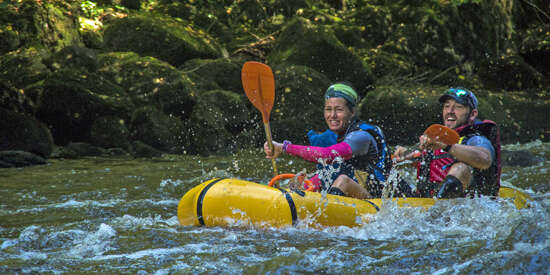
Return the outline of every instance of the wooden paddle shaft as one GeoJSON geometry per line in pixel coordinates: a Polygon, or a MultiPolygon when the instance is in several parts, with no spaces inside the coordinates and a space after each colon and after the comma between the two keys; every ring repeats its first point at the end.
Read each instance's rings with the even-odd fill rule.
{"type": "MultiPolygon", "coordinates": [[[[274,152],[274,148],[272,140],[272,136],[269,124],[269,122],[264,122],[264,127],[267,139],[268,145],[271,151],[274,152]]],[[[275,158],[273,158],[271,159],[274,172],[274,175],[277,176],[278,174],[277,168],[276,165],[275,158]]]]}

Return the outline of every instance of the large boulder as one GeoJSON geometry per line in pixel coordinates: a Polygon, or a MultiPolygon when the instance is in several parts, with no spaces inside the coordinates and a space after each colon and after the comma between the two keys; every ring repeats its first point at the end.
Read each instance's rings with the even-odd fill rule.
{"type": "Polygon", "coordinates": [[[550,136],[550,131],[546,117],[550,109],[550,100],[530,97],[526,92],[490,93],[487,92],[483,97],[491,107],[481,111],[484,117],[495,121],[500,125],[501,139],[504,143],[511,143],[532,141],[536,139],[545,140],[549,140],[550,136]]]}
{"type": "Polygon", "coordinates": [[[130,129],[131,135],[134,140],[140,141],[154,148],[171,153],[183,153],[185,149],[189,145],[184,134],[184,125],[181,120],[176,117],[170,116],[165,114],[161,111],[151,106],[145,106],[134,110],[130,124],[130,129]]]}
{"type": "Polygon", "coordinates": [[[196,82],[198,87],[202,90],[212,90],[219,89],[236,92],[237,93],[244,93],[241,82],[241,70],[242,64],[226,58],[221,58],[219,59],[193,59],[187,62],[182,66],[178,68],[182,70],[192,79],[196,82]]]}
{"type": "Polygon", "coordinates": [[[100,63],[98,73],[104,78],[124,88],[127,96],[124,100],[129,100],[136,106],[145,106],[150,105],[155,106],[167,114],[177,116],[183,119],[187,119],[191,114],[195,101],[195,94],[197,93],[194,82],[185,74],[168,63],[152,57],[143,57],[131,52],[113,52],[99,55],[100,63]]]}
{"type": "MultiPolygon", "coordinates": [[[[523,60],[543,75],[545,81],[541,90],[550,85],[550,62],[546,61],[550,59],[550,34],[550,24],[541,25],[537,24],[531,27],[521,31],[519,36],[521,40],[519,51],[519,53],[523,58],[523,60]]],[[[550,90],[546,89],[546,95],[550,94],[550,90]]],[[[546,7],[550,10],[550,4],[546,7]]]]}
{"type": "MultiPolygon", "coordinates": [[[[275,81],[276,79],[275,103],[271,115],[272,122],[271,126],[273,133],[274,139],[280,141],[287,138],[293,142],[303,144],[307,142],[306,135],[307,131],[311,129],[320,131],[324,131],[327,127],[323,117],[324,100],[323,96],[327,88],[330,86],[331,82],[326,76],[311,68],[305,66],[295,65],[281,66],[274,67],[275,81]]],[[[262,142],[265,141],[265,134],[260,135],[262,142]]],[[[261,124],[261,116],[254,120],[261,124]]],[[[253,110],[256,115],[260,115],[259,111],[253,110]]]]}
{"type": "Polygon", "coordinates": [[[43,80],[50,73],[50,69],[43,63],[44,57],[48,55],[41,52],[34,48],[22,48],[0,56],[0,81],[4,83],[3,85],[13,89],[26,91],[30,87],[43,80]]]}
{"type": "Polygon", "coordinates": [[[230,91],[222,90],[213,90],[202,93],[198,98],[198,102],[194,109],[191,117],[187,123],[186,135],[192,145],[185,152],[205,155],[214,154],[224,154],[233,153],[237,148],[244,146],[235,142],[234,136],[238,135],[249,123],[249,114],[244,93],[240,95],[230,91]]]}
{"type": "Polygon", "coordinates": [[[13,151],[0,151],[0,168],[4,168],[21,167],[34,165],[41,164],[46,164],[46,160],[42,157],[32,153],[24,151],[19,151],[15,150],[13,151]]]}
{"type": "Polygon", "coordinates": [[[74,15],[78,14],[78,10],[73,10],[73,6],[63,4],[63,2],[45,4],[40,1],[5,1],[0,7],[0,29],[9,30],[6,34],[0,31],[0,55],[19,47],[32,47],[41,48],[53,52],[57,51],[66,46],[76,44],[80,45],[82,42],[78,31],[79,27],[78,19],[74,15]]]}
{"type": "Polygon", "coordinates": [[[364,95],[374,82],[374,79],[370,69],[361,59],[361,58],[348,49],[343,43],[339,41],[332,30],[315,24],[303,18],[295,17],[283,29],[277,40],[274,48],[268,59],[272,64],[303,65],[312,68],[324,74],[332,81],[349,81],[355,86],[360,94],[364,95]]]}
{"type": "Polygon", "coordinates": [[[151,14],[133,13],[128,17],[112,21],[106,27],[104,34],[104,42],[106,47],[111,51],[132,51],[144,56],[152,56],[170,63],[175,66],[181,65],[186,61],[193,58],[215,58],[220,56],[219,51],[214,40],[201,30],[193,29],[191,24],[165,16],[158,16],[151,14]]]}
{"type": "Polygon", "coordinates": [[[127,127],[128,122],[125,120],[117,116],[104,116],[96,119],[93,123],[91,127],[91,139],[94,144],[101,147],[106,148],[111,148],[116,147],[121,148],[127,150],[130,148],[130,132],[127,127]]]}
{"type": "Polygon", "coordinates": [[[378,86],[375,90],[371,91],[361,102],[359,106],[360,113],[360,117],[367,122],[380,126],[390,144],[413,144],[417,142],[418,138],[429,125],[436,123],[441,123],[441,109],[438,99],[444,88],[426,88],[415,86],[404,87],[384,86],[378,86]]]}
{"type": "Polygon", "coordinates": [[[524,59],[520,56],[507,56],[491,59],[488,58],[481,62],[478,74],[485,87],[494,90],[538,90],[543,89],[544,76],[534,68],[524,61],[524,59]]]}
{"type": "Polygon", "coordinates": [[[40,156],[43,158],[48,158],[53,150],[53,140],[49,130],[43,123],[41,123],[32,117],[0,108],[0,131],[0,151],[26,151],[40,156]]]}
{"type": "Polygon", "coordinates": [[[111,90],[103,90],[104,83],[95,78],[95,82],[85,74],[69,70],[62,70],[51,74],[45,82],[38,101],[37,106],[36,116],[50,127],[54,140],[57,145],[66,145],[69,141],[82,142],[90,142],[90,132],[92,125],[96,118],[107,115],[111,115],[124,114],[133,107],[126,104],[117,99],[118,95],[110,96],[106,93],[114,92],[111,90]]]}
{"type": "MultiPolygon", "coordinates": [[[[363,8],[373,12],[379,10],[387,15],[382,18],[378,16],[356,18],[360,21],[366,21],[382,30],[381,36],[375,38],[383,50],[406,55],[419,66],[428,66],[435,69],[444,70],[470,60],[481,60],[488,56],[499,56],[508,50],[514,48],[512,21],[513,15],[510,9],[500,2],[489,1],[449,2],[434,5],[429,2],[419,2],[411,4],[405,1],[400,1],[391,5],[385,5],[378,9],[367,6],[363,8]]],[[[374,31],[372,29],[365,29],[366,34],[374,31]]]]}
{"type": "Polygon", "coordinates": [[[34,110],[35,105],[33,101],[25,94],[24,90],[17,90],[14,88],[8,88],[4,82],[0,82],[0,108],[2,108],[15,112],[32,114],[34,110]]]}

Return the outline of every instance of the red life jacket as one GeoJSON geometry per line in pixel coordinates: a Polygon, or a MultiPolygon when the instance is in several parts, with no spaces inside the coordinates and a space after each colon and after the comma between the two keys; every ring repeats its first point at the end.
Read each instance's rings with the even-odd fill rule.
{"type": "MultiPolygon", "coordinates": [[[[473,179],[469,189],[485,195],[491,195],[496,196],[500,187],[501,163],[501,148],[499,131],[496,123],[490,120],[477,121],[473,124],[465,125],[455,129],[461,137],[459,144],[464,144],[471,136],[482,135],[488,138],[492,144],[495,150],[495,160],[488,169],[482,170],[474,168],[473,179]]],[[[441,183],[448,173],[448,169],[456,160],[443,150],[426,153],[424,153],[423,157],[425,161],[417,163],[417,178],[423,181],[429,176],[429,182],[441,183]]]]}

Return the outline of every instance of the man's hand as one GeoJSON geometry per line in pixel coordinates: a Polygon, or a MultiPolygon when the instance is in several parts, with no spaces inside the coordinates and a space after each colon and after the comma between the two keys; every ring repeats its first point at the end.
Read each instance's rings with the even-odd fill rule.
{"type": "Polygon", "coordinates": [[[392,156],[393,163],[397,163],[402,162],[407,160],[411,160],[420,156],[420,152],[416,150],[415,150],[411,152],[406,148],[401,146],[397,146],[392,156]]]}
{"type": "Polygon", "coordinates": [[[423,135],[419,137],[419,148],[422,150],[433,150],[435,151],[446,148],[448,144],[442,142],[437,139],[432,139],[425,135],[423,135]]]}

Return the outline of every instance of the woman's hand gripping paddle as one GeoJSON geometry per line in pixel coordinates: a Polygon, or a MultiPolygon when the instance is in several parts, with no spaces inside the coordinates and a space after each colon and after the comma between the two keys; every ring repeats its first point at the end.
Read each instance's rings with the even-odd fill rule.
{"type": "MultiPolygon", "coordinates": [[[[269,123],[270,113],[274,104],[275,90],[275,86],[273,73],[271,69],[268,65],[258,62],[249,61],[244,64],[242,70],[242,83],[245,93],[252,104],[261,112],[268,144],[271,150],[273,151],[272,137],[269,123]]],[[[271,158],[275,177],[278,175],[275,159],[271,158]]]]}
{"type": "MultiPolygon", "coordinates": [[[[441,142],[447,145],[455,144],[459,142],[460,138],[459,134],[454,130],[450,128],[443,125],[437,124],[433,124],[427,128],[423,134],[433,140],[441,142]]],[[[404,157],[401,157],[394,155],[391,157],[396,161],[400,161],[408,159],[414,159],[420,157],[421,153],[416,149],[414,152],[404,157]]],[[[413,147],[418,148],[419,144],[417,144],[413,147]]]]}

